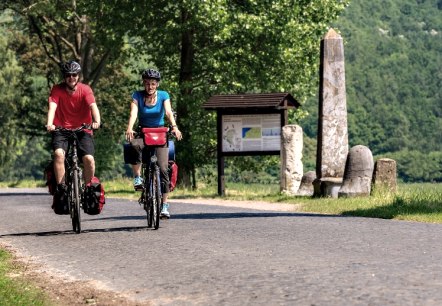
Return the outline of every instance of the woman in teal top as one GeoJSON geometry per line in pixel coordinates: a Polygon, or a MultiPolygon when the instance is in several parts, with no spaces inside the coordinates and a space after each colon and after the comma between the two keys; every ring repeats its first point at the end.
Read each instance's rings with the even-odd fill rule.
{"type": "MultiPolygon", "coordinates": [[[[130,108],[130,115],[126,133],[126,139],[131,142],[134,138],[134,132],[133,127],[137,119],[141,127],[161,127],[165,125],[164,117],[168,117],[167,118],[172,127],[172,131],[178,140],[182,140],[182,135],[177,126],[172,111],[169,94],[166,91],[158,90],[159,82],[161,78],[160,72],[153,69],[147,69],[142,74],[142,78],[144,86],[144,90],[140,91],[135,91],[132,95],[132,100],[130,108]]],[[[163,195],[163,208],[161,216],[169,218],[171,214],[168,212],[169,204],[167,203],[169,190],[168,163],[168,149],[167,144],[163,147],[156,148],[156,154],[158,159],[158,163],[160,167],[161,180],[161,184],[163,195]]],[[[135,189],[143,184],[141,176],[141,152],[142,148],[139,147],[139,157],[137,162],[132,165],[134,176],[134,185],[135,189]]]]}

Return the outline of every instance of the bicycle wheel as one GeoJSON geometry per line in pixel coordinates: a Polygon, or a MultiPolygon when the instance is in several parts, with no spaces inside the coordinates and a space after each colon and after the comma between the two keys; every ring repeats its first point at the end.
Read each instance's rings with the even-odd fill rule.
{"type": "Polygon", "coordinates": [[[81,225],[80,204],[80,185],[79,174],[77,169],[73,169],[72,187],[71,212],[72,223],[73,229],[77,234],[81,232],[81,225]]]}
{"type": "Polygon", "coordinates": [[[155,164],[152,177],[152,209],[153,223],[154,229],[158,229],[159,227],[160,214],[161,196],[160,175],[159,167],[155,164]]]}
{"type": "Polygon", "coordinates": [[[147,223],[147,227],[150,228],[152,227],[153,219],[152,198],[151,188],[150,179],[151,175],[149,174],[149,170],[146,170],[147,175],[145,177],[145,187],[143,193],[143,202],[144,208],[146,211],[147,223]]]}

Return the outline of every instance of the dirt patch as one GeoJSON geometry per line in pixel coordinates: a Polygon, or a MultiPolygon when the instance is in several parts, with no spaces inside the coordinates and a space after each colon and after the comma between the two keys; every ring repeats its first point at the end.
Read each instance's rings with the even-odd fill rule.
{"type": "Polygon", "coordinates": [[[196,204],[211,205],[233,207],[270,211],[291,211],[295,212],[300,210],[301,205],[299,204],[274,203],[270,202],[258,201],[237,201],[217,199],[207,199],[199,198],[197,199],[171,199],[168,201],[172,204],[173,203],[183,203],[196,204]]]}

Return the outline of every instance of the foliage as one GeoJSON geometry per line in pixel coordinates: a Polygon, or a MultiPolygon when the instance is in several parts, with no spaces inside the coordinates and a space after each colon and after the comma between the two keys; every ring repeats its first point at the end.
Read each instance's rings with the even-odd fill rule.
{"type": "Polygon", "coordinates": [[[15,57],[14,51],[9,47],[9,43],[13,38],[7,28],[7,24],[11,22],[11,16],[3,13],[0,17],[0,61],[2,64],[2,68],[0,71],[0,90],[1,94],[0,105],[2,110],[0,114],[0,178],[7,178],[11,176],[11,166],[15,163],[16,155],[11,153],[13,149],[19,147],[20,135],[20,131],[16,130],[19,119],[19,114],[20,97],[15,93],[19,90],[20,78],[22,71],[15,57]]]}
{"type": "MultiPolygon", "coordinates": [[[[440,172],[442,168],[439,151],[442,151],[442,139],[441,135],[442,125],[441,69],[442,65],[442,25],[440,1],[435,0],[427,1],[402,0],[384,1],[370,1],[354,0],[334,25],[340,30],[345,42],[346,80],[348,111],[349,138],[350,146],[361,144],[369,147],[375,156],[383,156],[397,159],[399,177],[405,181],[440,181],[440,172]]],[[[303,120],[303,127],[308,137],[314,138],[316,134],[317,112],[312,102],[306,105],[311,115],[303,120]]]]}
{"type": "MultiPolygon", "coordinates": [[[[337,17],[347,4],[347,0],[333,1],[316,0],[312,1],[276,0],[261,2],[251,0],[243,1],[229,0],[189,1],[185,0],[174,2],[164,0],[122,1],[111,3],[80,1],[67,1],[47,2],[6,0],[1,4],[0,9],[9,8],[15,12],[17,20],[28,20],[29,28],[20,30],[31,38],[39,40],[40,47],[37,59],[41,59],[42,50],[52,64],[37,68],[48,78],[48,85],[56,83],[58,72],[55,64],[65,59],[74,58],[81,62],[84,69],[84,81],[93,85],[99,98],[104,98],[101,107],[103,114],[113,119],[113,109],[120,109],[122,92],[130,93],[131,76],[140,66],[140,62],[158,67],[166,78],[162,86],[172,94],[172,101],[178,113],[178,123],[184,134],[184,141],[176,145],[184,183],[195,185],[195,169],[211,161],[215,155],[214,114],[204,112],[200,105],[215,93],[261,92],[288,91],[304,100],[313,91],[316,81],[314,77],[317,69],[317,50],[320,38],[329,23],[337,17]],[[107,77],[105,83],[99,78],[104,72],[107,77]],[[129,62],[125,56],[132,51],[132,57],[129,62]],[[137,63],[128,69],[122,68],[132,63],[137,63]]],[[[122,139],[115,134],[125,120],[120,112],[109,124],[110,132],[105,132],[108,150],[101,150],[109,170],[115,164],[119,150],[111,142],[117,143],[122,139]]],[[[43,90],[27,93],[27,97],[43,97],[43,90]]],[[[23,60],[22,65],[26,67],[31,61],[23,60]]],[[[48,62],[42,59],[38,64],[48,62]]],[[[16,52],[23,54],[17,47],[16,52]]]]}

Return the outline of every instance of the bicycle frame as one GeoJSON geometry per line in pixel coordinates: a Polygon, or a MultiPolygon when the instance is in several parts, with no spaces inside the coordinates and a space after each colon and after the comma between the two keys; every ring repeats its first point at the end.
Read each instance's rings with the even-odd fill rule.
{"type": "Polygon", "coordinates": [[[65,178],[68,189],[68,204],[74,232],[79,233],[81,232],[81,211],[84,188],[82,173],[82,170],[79,165],[79,161],[77,151],[78,141],[78,137],[76,133],[90,127],[84,124],[82,127],[72,130],[61,128],[56,129],[64,133],[68,133],[68,148],[65,157],[65,178]]]}
{"type": "Polygon", "coordinates": [[[162,193],[160,183],[160,173],[159,166],[157,162],[157,157],[155,151],[155,147],[147,146],[143,149],[149,154],[150,158],[148,163],[143,163],[142,168],[144,179],[144,184],[141,196],[139,200],[140,204],[143,204],[143,208],[146,210],[148,227],[151,228],[153,224],[154,229],[158,229],[159,227],[160,212],[162,208],[162,193]]]}

